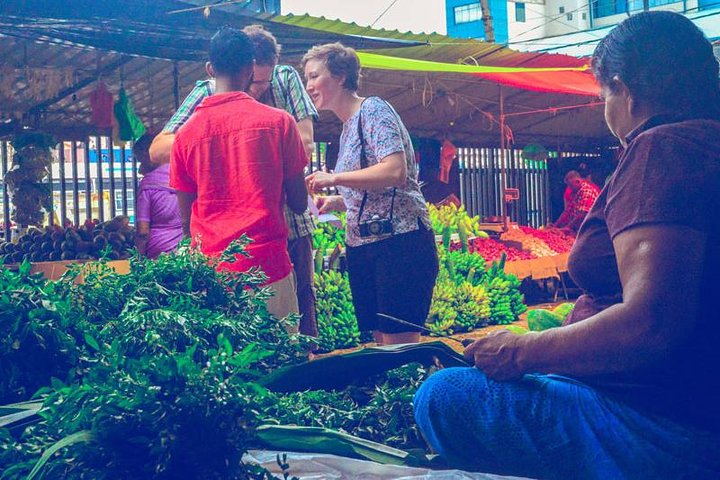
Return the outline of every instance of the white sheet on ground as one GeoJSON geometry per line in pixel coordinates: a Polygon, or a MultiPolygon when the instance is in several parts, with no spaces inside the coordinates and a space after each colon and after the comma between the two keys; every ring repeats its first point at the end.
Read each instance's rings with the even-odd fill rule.
{"type": "MultiPolygon", "coordinates": [[[[456,470],[431,470],[423,468],[414,468],[381,464],[373,462],[325,454],[299,453],[287,452],[287,462],[290,466],[289,475],[298,477],[302,480],[524,480],[519,477],[513,477],[479,473],[473,473],[456,470]]],[[[245,461],[259,464],[276,474],[282,473],[276,461],[277,455],[285,452],[262,450],[252,450],[244,457],[245,461]]]]}

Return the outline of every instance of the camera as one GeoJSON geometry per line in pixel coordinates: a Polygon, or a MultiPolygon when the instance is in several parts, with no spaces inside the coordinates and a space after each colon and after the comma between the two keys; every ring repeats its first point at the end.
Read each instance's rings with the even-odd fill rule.
{"type": "Polygon", "coordinates": [[[358,223],[360,237],[378,236],[393,233],[393,227],[391,219],[382,218],[377,215],[373,215],[369,221],[361,222],[358,223]]]}

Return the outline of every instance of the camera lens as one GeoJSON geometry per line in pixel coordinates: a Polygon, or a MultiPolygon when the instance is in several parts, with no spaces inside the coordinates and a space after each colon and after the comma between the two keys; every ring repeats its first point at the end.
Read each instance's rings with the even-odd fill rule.
{"type": "Polygon", "coordinates": [[[377,235],[381,233],[381,226],[379,222],[373,222],[369,224],[369,230],[373,235],[377,235]]]}

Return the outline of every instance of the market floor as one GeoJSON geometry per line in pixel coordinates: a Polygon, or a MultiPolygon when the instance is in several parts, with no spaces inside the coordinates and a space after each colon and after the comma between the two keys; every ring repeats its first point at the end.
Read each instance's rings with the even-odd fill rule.
{"type": "MultiPolygon", "coordinates": [[[[474,330],[475,331],[452,335],[452,337],[459,340],[470,339],[478,339],[491,333],[498,330],[504,329],[507,325],[494,325],[474,330]]],[[[520,315],[519,320],[511,324],[516,325],[524,328],[528,328],[527,319],[527,313],[532,310],[539,309],[551,309],[566,301],[561,302],[536,304],[528,307],[528,311],[520,315]]],[[[460,343],[445,338],[432,336],[421,336],[421,342],[428,342],[441,341],[460,353],[464,350],[460,343]]],[[[359,346],[347,349],[341,349],[325,354],[320,354],[315,358],[319,358],[348,353],[364,348],[376,346],[376,343],[367,343],[359,346]]]]}

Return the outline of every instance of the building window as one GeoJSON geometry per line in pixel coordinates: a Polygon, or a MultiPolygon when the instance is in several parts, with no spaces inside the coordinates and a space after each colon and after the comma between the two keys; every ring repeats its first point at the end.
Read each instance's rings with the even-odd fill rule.
{"type": "Polygon", "coordinates": [[[587,19],[587,15],[586,12],[583,12],[582,15],[582,20],[586,20],[587,19]]]}
{"type": "MultiPolygon", "coordinates": [[[[652,7],[670,4],[674,3],[678,3],[678,0],[649,0],[649,6],[652,7]]],[[[698,3],[702,4],[702,1],[698,3]]],[[[642,5],[640,8],[642,9],[642,5]]]]}
{"type": "Polygon", "coordinates": [[[526,8],[525,3],[517,2],[515,4],[515,18],[516,22],[526,22],[526,8]]]}
{"type": "Polygon", "coordinates": [[[599,18],[619,14],[626,12],[628,5],[628,0],[595,0],[591,3],[593,10],[593,18],[599,18]]]}
{"type": "Polygon", "coordinates": [[[568,13],[566,14],[566,18],[568,21],[572,21],[573,19],[573,13],[568,13]]]}
{"type": "Polygon", "coordinates": [[[460,24],[478,21],[481,19],[480,3],[476,2],[471,4],[454,7],[454,20],[455,24],[460,24]]]}
{"type": "Polygon", "coordinates": [[[561,14],[565,13],[565,8],[564,6],[560,6],[559,9],[559,13],[561,14]]]}

